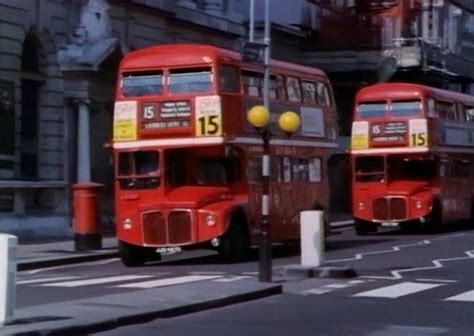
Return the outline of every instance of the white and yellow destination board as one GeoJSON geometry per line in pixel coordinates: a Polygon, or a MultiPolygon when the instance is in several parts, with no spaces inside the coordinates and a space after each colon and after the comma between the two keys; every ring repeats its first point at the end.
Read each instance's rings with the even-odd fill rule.
{"type": "Polygon", "coordinates": [[[113,133],[113,137],[114,141],[129,141],[137,139],[137,101],[121,101],[115,103],[114,112],[113,133]]]}
{"type": "Polygon", "coordinates": [[[222,133],[222,116],[220,96],[203,96],[201,97],[196,97],[195,106],[196,115],[195,116],[195,132],[196,136],[220,136],[222,133]]]}
{"type": "Polygon", "coordinates": [[[351,143],[351,148],[354,149],[365,149],[369,148],[369,123],[365,121],[360,121],[356,122],[353,122],[352,126],[351,143]]]}
{"type": "Polygon", "coordinates": [[[427,119],[413,119],[409,121],[409,147],[426,147],[428,144],[428,138],[427,119]]]}

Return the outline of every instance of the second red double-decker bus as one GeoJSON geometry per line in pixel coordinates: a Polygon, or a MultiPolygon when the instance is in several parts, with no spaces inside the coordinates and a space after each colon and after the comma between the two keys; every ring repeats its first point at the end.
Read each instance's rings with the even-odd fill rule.
{"type": "Polygon", "coordinates": [[[417,223],[433,225],[448,221],[469,218],[473,215],[474,205],[474,96],[409,83],[383,83],[364,88],[357,93],[355,106],[351,148],[353,168],[353,212],[356,222],[356,230],[358,234],[365,234],[376,231],[378,226],[411,226],[417,223]]]}
{"type": "MultiPolygon", "coordinates": [[[[116,166],[116,181],[115,186],[117,234],[121,259],[127,266],[140,265],[146,261],[150,251],[173,251],[181,248],[209,244],[228,257],[242,257],[257,238],[261,197],[260,175],[261,171],[262,139],[246,120],[246,113],[251,107],[262,104],[263,67],[242,62],[240,54],[208,45],[189,44],[155,46],[130,53],[121,61],[114,115],[114,134],[113,147],[116,166]]],[[[271,143],[270,219],[272,240],[279,241],[299,238],[299,211],[328,207],[329,195],[327,172],[324,168],[330,154],[336,150],[336,111],[328,77],[318,69],[272,60],[270,81],[271,111],[270,131],[274,134],[271,143]],[[303,126],[290,138],[276,127],[278,116],[288,109],[299,114],[303,126]]]]}

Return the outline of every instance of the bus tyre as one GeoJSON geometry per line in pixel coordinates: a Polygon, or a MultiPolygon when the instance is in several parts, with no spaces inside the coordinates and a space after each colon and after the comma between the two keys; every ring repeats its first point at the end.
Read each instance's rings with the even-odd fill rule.
{"type": "Polygon", "coordinates": [[[245,259],[249,256],[250,250],[250,242],[247,228],[244,220],[239,220],[233,219],[228,230],[224,235],[221,241],[221,244],[219,248],[219,252],[223,259],[227,261],[240,261],[245,259]]]}
{"type": "Polygon", "coordinates": [[[364,236],[370,233],[374,233],[377,232],[377,228],[376,224],[371,223],[360,219],[354,219],[355,225],[355,230],[357,235],[360,236],[364,236]]]}
{"type": "Polygon", "coordinates": [[[424,229],[428,228],[429,229],[437,231],[441,229],[443,224],[442,221],[443,221],[442,216],[442,208],[441,204],[438,200],[434,201],[434,202],[432,211],[428,218],[428,220],[425,225],[420,226],[424,229]]]}
{"type": "Polygon", "coordinates": [[[153,248],[149,248],[136,246],[119,240],[118,249],[119,255],[123,264],[127,267],[135,267],[142,266],[148,261],[157,261],[161,259],[159,254],[155,252],[153,248]]]}

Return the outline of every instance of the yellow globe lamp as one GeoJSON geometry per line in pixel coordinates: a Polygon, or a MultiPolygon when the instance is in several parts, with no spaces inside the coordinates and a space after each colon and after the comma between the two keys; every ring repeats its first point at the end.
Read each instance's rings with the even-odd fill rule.
{"type": "Polygon", "coordinates": [[[292,111],[288,111],[283,113],[282,113],[279,118],[279,126],[284,132],[289,133],[293,133],[299,129],[301,123],[300,118],[297,113],[296,113],[292,111]]]}
{"type": "Polygon", "coordinates": [[[252,126],[258,128],[262,128],[267,125],[270,119],[270,113],[268,109],[264,106],[262,105],[258,105],[253,107],[248,111],[247,115],[247,119],[252,126]]]}

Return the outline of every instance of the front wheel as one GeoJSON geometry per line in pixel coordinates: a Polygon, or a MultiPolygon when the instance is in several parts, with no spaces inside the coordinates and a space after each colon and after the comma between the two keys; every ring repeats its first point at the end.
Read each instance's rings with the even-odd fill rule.
{"type": "Polygon", "coordinates": [[[355,218],[354,220],[355,224],[355,228],[356,234],[360,236],[364,236],[370,233],[374,233],[377,232],[377,224],[375,224],[370,222],[355,218]]]}
{"type": "Polygon", "coordinates": [[[145,262],[155,260],[157,261],[161,259],[160,254],[156,253],[154,248],[150,248],[137,246],[119,240],[118,245],[118,249],[119,255],[123,264],[127,267],[133,267],[144,266],[145,262]]]}
{"type": "Polygon", "coordinates": [[[250,252],[250,240],[246,224],[246,220],[240,215],[232,220],[229,228],[222,238],[221,243],[219,247],[219,253],[225,260],[232,261],[238,261],[243,260],[249,256],[250,252]]]}

